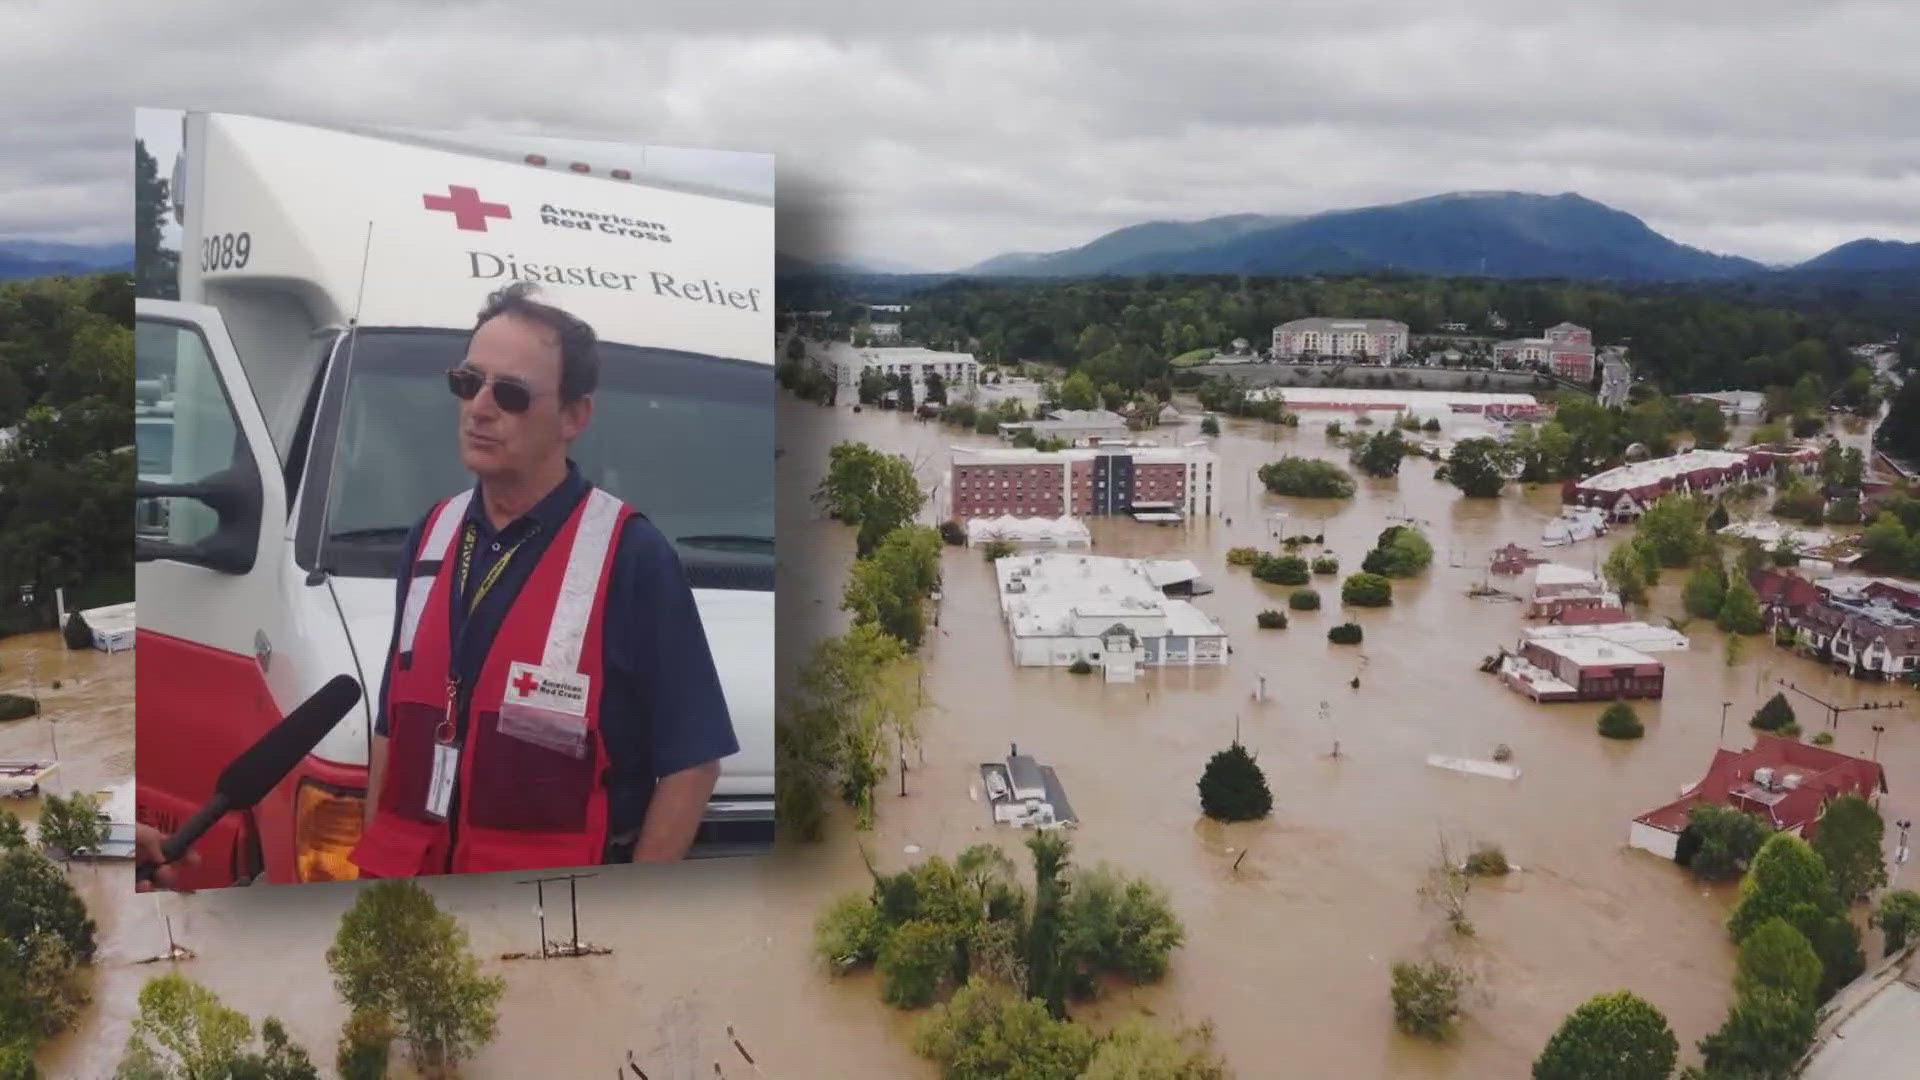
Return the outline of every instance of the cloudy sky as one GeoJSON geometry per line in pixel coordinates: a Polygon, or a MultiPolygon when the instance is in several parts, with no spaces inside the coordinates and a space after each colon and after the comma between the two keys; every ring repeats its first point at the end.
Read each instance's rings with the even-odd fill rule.
{"type": "Polygon", "coordinates": [[[1555,6],[1532,0],[1367,0],[1200,3],[1193,12],[1153,0],[1109,0],[1097,8],[1001,0],[911,8],[904,3],[740,4],[290,2],[225,0],[138,5],[1,1],[0,94],[10,105],[0,148],[0,237],[101,242],[129,237],[132,106],[211,108],[357,124],[468,131],[530,131],[777,154],[783,248],[797,254],[947,270],[1005,251],[1067,248],[1129,223],[1247,211],[1295,214],[1473,188],[1581,193],[1630,212],[1683,243],[1775,262],[1797,261],[1860,235],[1920,241],[1920,22],[1903,3],[1832,0],[1600,0],[1555,6]]]}

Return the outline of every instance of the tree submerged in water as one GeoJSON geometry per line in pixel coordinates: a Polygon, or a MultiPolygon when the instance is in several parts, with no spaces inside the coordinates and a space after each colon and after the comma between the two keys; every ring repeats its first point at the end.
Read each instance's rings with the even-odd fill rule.
{"type": "Polygon", "coordinates": [[[1208,817],[1220,821],[1231,822],[1262,819],[1272,812],[1272,796],[1265,777],[1252,754],[1236,740],[1230,747],[1214,754],[1208,763],[1198,784],[1203,813],[1208,817]]]}

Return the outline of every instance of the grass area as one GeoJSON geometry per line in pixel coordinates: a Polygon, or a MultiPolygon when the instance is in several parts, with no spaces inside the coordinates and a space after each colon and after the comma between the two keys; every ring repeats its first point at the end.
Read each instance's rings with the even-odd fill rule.
{"type": "Polygon", "coordinates": [[[1217,349],[1210,347],[1203,347],[1180,355],[1170,360],[1170,365],[1175,368],[1188,367],[1203,363],[1217,355],[1217,349]]]}

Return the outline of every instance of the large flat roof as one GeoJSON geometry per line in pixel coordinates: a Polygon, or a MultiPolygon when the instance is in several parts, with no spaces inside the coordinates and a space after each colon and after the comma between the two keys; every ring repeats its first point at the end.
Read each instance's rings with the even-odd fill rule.
{"type": "Polygon", "coordinates": [[[1583,635],[1581,636],[1537,637],[1532,640],[1541,647],[1583,666],[1615,665],[1622,666],[1656,665],[1661,663],[1653,657],[1604,638],[1583,635]]]}
{"type": "Polygon", "coordinates": [[[1743,452],[1706,450],[1690,450],[1671,456],[1623,465],[1580,481],[1579,487],[1599,491],[1622,491],[1636,489],[1710,468],[1727,468],[1746,464],[1750,458],[1743,452]]]}
{"type": "Polygon", "coordinates": [[[1249,392],[1249,398],[1264,399],[1276,395],[1287,403],[1343,405],[1378,404],[1384,408],[1437,408],[1455,405],[1473,405],[1538,406],[1537,398],[1527,393],[1512,393],[1362,388],[1271,386],[1249,392]]]}

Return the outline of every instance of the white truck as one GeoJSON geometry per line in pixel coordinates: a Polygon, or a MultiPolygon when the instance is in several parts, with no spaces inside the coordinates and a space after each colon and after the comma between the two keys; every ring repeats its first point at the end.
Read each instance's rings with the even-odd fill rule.
{"type": "Polygon", "coordinates": [[[742,750],[726,760],[694,853],[727,854],[771,843],[773,811],[774,409],[772,201],[635,179],[628,170],[230,114],[187,113],[173,180],[174,213],[183,229],[178,301],[137,301],[137,813],[141,821],[170,830],[206,800],[222,767],[294,706],[340,672],[360,678],[366,697],[255,811],[229,815],[201,841],[190,886],[337,880],[357,875],[348,858],[362,820],[371,729],[395,615],[395,581],[406,533],[434,501],[472,484],[455,447],[456,411],[444,385],[488,292],[517,279],[540,282],[544,297],[587,320],[600,335],[602,371],[593,421],[572,451],[588,478],[641,510],[675,544],[693,589],[742,750]]]}

